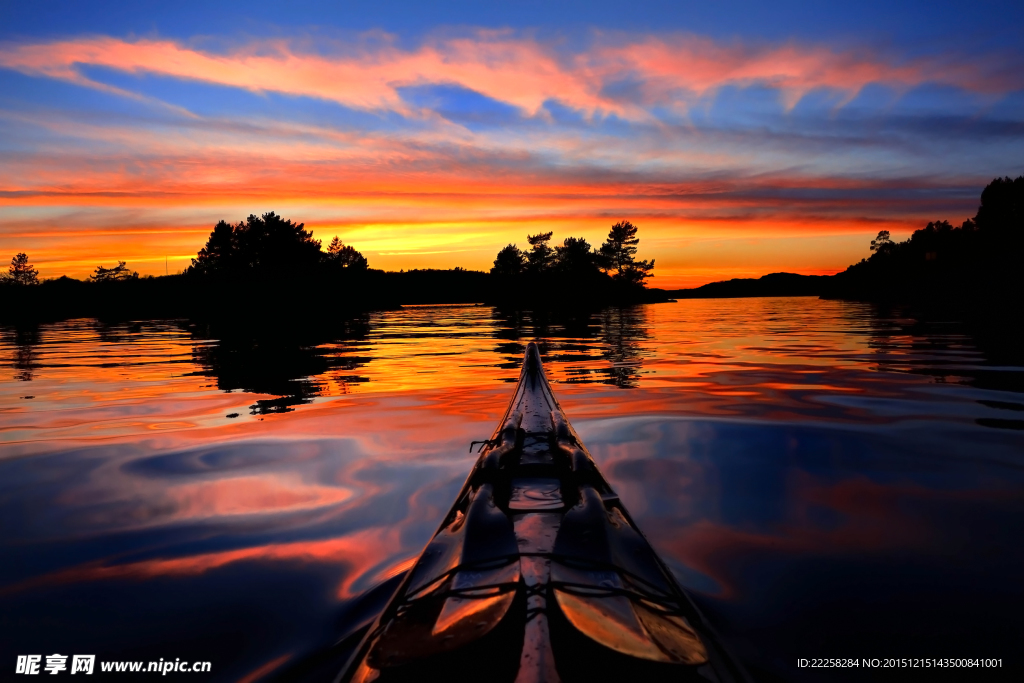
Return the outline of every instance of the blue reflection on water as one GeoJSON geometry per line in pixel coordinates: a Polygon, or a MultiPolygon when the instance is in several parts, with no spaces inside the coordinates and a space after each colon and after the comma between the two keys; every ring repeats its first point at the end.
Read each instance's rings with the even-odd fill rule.
{"type": "Polygon", "coordinates": [[[979,657],[1006,657],[1018,650],[1022,633],[1018,618],[1024,587],[1012,577],[1024,566],[1024,549],[1018,541],[1024,531],[1024,462],[1021,440],[982,427],[925,421],[858,429],[661,418],[625,419],[576,425],[649,538],[755,670],[796,679],[823,675],[794,669],[797,657],[931,656],[927,652],[969,653],[979,657]]]}

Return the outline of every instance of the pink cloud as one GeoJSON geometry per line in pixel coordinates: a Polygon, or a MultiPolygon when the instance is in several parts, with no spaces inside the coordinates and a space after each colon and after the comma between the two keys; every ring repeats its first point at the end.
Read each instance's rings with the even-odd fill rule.
{"type": "Polygon", "coordinates": [[[726,86],[744,87],[760,85],[780,90],[788,109],[807,92],[821,88],[839,90],[851,98],[868,84],[878,83],[905,88],[936,80],[975,90],[976,78],[964,78],[961,73],[952,81],[932,64],[922,61],[904,65],[886,63],[880,60],[817,46],[800,46],[792,44],[775,47],[748,48],[743,46],[722,46],[706,39],[694,38],[678,41],[651,38],[643,41],[599,51],[597,61],[606,77],[616,78],[628,73],[642,82],[642,89],[650,103],[672,102],[680,89],[701,97],[726,86]]]}
{"type": "Polygon", "coordinates": [[[796,44],[756,47],[725,45],[694,36],[648,37],[621,40],[599,36],[590,49],[570,55],[540,42],[503,33],[481,32],[471,37],[432,41],[414,50],[402,50],[388,43],[354,52],[328,55],[297,51],[285,41],[255,44],[221,55],[167,40],[125,40],[107,37],[82,38],[41,44],[6,45],[0,52],[0,66],[27,73],[109,90],[113,88],[86,76],[79,65],[100,66],[137,74],[154,74],[251,90],[320,98],[356,109],[428,116],[429,112],[417,112],[401,98],[400,87],[442,83],[460,86],[509,104],[531,116],[541,114],[546,101],[556,100],[589,116],[613,114],[630,119],[650,118],[644,107],[654,104],[686,108],[688,102],[728,86],[762,85],[780,90],[785,105],[792,106],[805,92],[821,88],[839,91],[849,99],[868,84],[878,83],[904,89],[931,81],[979,92],[1000,92],[1020,87],[1019,77],[992,74],[976,64],[960,63],[953,68],[941,60],[923,59],[894,64],[876,56],[796,44]],[[626,80],[637,82],[642,101],[626,101],[607,94],[605,86],[626,80]]]}

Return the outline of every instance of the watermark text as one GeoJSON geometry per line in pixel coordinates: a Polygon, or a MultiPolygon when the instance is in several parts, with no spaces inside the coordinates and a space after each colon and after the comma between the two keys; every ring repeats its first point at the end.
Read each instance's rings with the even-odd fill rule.
{"type": "Polygon", "coordinates": [[[17,655],[15,673],[23,675],[38,675],[43,674],[56,675],[62,673],[92,675],[97,669],[104,673],[157,673],[164,675],[171,673],[209,673],[213,667],[210,661],[183,661],[179,658],[154,661],[102,661],[97,664],[96,655],[67,655],[56,653],[48,655],[17,655]]]}

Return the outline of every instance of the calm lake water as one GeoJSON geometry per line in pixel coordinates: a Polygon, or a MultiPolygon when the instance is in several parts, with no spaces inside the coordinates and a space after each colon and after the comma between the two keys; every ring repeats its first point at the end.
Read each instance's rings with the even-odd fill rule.
{"type": "Polygon", "coordinates": [[[0,662],[12,668],[17,654],[96,654],[99,660],[210,660],[212,676],[178,674],[179,678],[226,681],[320,679],[334,675],[346,644],[334,645],[372,618],[439,523],[474,462],[468,443],[488,437],[508,402],[526,343],[538,340],[556,394],[574,425],[645,533],[751,671],[765,680],[846,680],[842,672],[797,668],[798,657],[1002,657],[1004,670],[965,674],[973,680],[994,680],[1019,666],[1024,643],[1024,411],[1024,367],[993,354],[956,323],[924,323],[861,304],[800,297],[688,301],[612,310],[567,321],[501,314],[484,306],[413,307],[336,324],[321,332],[225,331],[173,321],[111,324],[82,320],[0,331],[0,662]]]}

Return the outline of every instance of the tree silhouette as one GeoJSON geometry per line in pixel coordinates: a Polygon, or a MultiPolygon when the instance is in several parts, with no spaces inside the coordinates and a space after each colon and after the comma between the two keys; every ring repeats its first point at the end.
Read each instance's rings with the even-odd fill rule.
{"type": "Polygon", "coordinates": [[[24,253],[18,253],[12,258],[8,273],[1,279],[7,283],[17,285],[34,285],[39,284],[38,275],[38,270],[28,263],[28,256],[24,253]]]}
{"type": "Polygon", "coordinates": [[[608,271],[614,271],[613,278],[621,282],[632,285],[642,286],[646,278],[651,277],[654,266],[654,260],[635,260],[639,240],[636,236],[639,228],[628,221],[620,221],[612,226],[605,241],[599,250],[602,268],[608,271]]]}
{"type": "Polygon", "coordinates": [[[569,237],[564,240],[563,244],[555,247],[555,268],[560,272],[575,275],[595,274],[599,272],[597,265],[598,255],[584,238],[569,237]]]}
{"type": "Polygon", "coordinates": [[[236,228],[221,219],[216,225],[211,233],[207,243],[198,253],[196,258],[192,260],[191,271],[202,273],[224,272],[236,266],[238,247],[235,235],[236,230],[244,230],[244,224],[240,222],[236,228]]]}
{"type": "Polygon", "coordinates": [[[518,276],[516,289],[502,288],[499,298],[506,303],[538,303],[542,305],[593,305],[599,302],[635,300],[654,266],[653,261],[636,260],[637,228],[627,221],[614,225],[602,250],[596,250],[584,237],[567,237],[553,249],[550,244],[553,233],[549,231],[527,236],[530,247],[528,251],[521,250],[514,244],[509,244],[496,255],[490,273],[502,277],[518,276]]]}
{"type": "Polygon", "coordinates": [[[527,239],[532,248],[527,254],[527,262],[526,267],[529,272],[536,273],[540,273],[546,271],[553,263],[555,254],[553,249],[548,244],[554,232],[548,232],[528,236],[527,239]]]}
{"type": "Polygon", "coordinates": [[[327,262],[341,268],[355,270],[366,270],[368,267],[368,261],[361,253],[351,246],[344,245],[338,236],[335,235],[329,246],[325,258],[327,262]]]}
{"type": "Polygon", "coordinates": [[[889,251],[894,243],[890,240],[890,232],[887,230],[881,230],[878,234],[875,239],[872,240],[870,246],[870,251],[878,253],[885,253],[889,251]]]}
{"type": "Polygon", "coordinates": [[[94,274],[90,276],[90,279],[96,282],[111,282],[138,279],[138,273],[130,270],[126,265],[126,261],[119,261],[117,266],[111,268],[97,267],[94,274]]]}
{"type": "Polygon", "coordinates": [[[1024,247],[1024,175],[1013,179],[1007,177],[995,179],[986,186],[982,192],[980,205],[975,218],[975,222],[979,231],[986,235],[986,239],[995,247],[1014,251],[1013,258],[1020,258],[1019,248],[1024,247]]]}
{"type": "Polygon", "coordinates": [[[513,276],[522,273],[526,265],[526,255],[513,244],[509,244],[500,251],[495,258],[490,272],[496,275],[513,276]]]}
{"type": "Polygon", "coordinates": [[[209,275],[233,275],[258,274],[263,277],[275,279],[292,277],[314,271],[321,262],[322,253],[320,240],[313,240],[312,233],[304,229],[304,224],[296,224],[279,216],[272,211],[259,217],[251,215],[244,221],[232,226],[223,221],[219,222],[211,233],[207,243],[192,262],[188,272],[209,275]]]}

